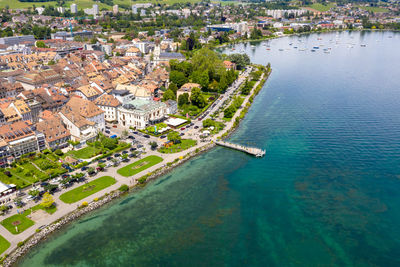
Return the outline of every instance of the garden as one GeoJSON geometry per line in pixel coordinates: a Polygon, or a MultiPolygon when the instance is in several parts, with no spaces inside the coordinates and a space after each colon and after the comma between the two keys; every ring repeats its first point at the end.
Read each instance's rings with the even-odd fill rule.
{"type": "Polygon", "coordinates": [[[111,154],[125,149],[130,147],[130,144],[125,142],[119,141],[119,138],[111,138],[107,137],[100,133],[99,134],[96,141],[90,143],[88,142],[86,147],[78,150],[71,150],[66,153],[64,157],[68,155],[74,158],[79,159],[89,159],[99,155],[111,154]]]}
{"type": "Polygon", "coordinates": [[[87,197],[108,187],[116,183],[116,181],[113,177],[109,176],[103,176],[81,186],[62,194],[59,198],[62,202],[70,204],[79,201],[87,197]]]}
{"type": "Polygon", "coordinates": [[[0,172],[0,181],[7,184],[15,184],[19,189],[24,188],[30,185],[39,181],[43,181],[53,177],[55,177],[64,173],[68,171],[61,166],[62,165],[58,161],[59,157],[53,153],[49,151],[43,151],[43,153],[31,153],[31,154],[22,156],[20,159],[11,164],[11,168],[2,169],[0,172]]]}
{"type": "Polygon", "coordinates": [[[157,156],[152,155],[147,157],[128,165],[122,168],[118,169],[118,174],[119,174],[126,177],[132,176],[146,169],[159,163],[163,161],[163,159],[162,158],[157,156]]]}
{"type": "Polygon", "coordinates": [[[185,150],[198,144],[196,140],[188,139],[182,139],[177,142],[167,147],[165,146],[161,147],[159,150],[160,153],[166,153],[164,154],[173,153],[177,153],[185,150]]]}

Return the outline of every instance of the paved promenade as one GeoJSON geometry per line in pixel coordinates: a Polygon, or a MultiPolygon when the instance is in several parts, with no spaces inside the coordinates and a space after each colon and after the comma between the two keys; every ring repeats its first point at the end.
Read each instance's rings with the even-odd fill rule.
{"type": "MultiPolygon", "coordinates": [[[[51,215],[49,214],[35,221],[35,225],[16,235],[11,234],[7,229],[0,225],[0,234],[9,241],[12,245],[1,255],[8,254],[17,247],[18,243],[25,240],[34,234],[38,228],[49,224],[76,210],[79,205],[83,202],[92,202],[95,198],[99,198],[110,192],[118,189],[121,185],[126,184],[131,187],[137,184],[137,179],[147,174],[167,165],[167,163],[172,162],[185,156],[186,154],[195,153],[196,149],[201,148],[208,145],[226,132],[230,131],[237,116],[239,116],[242,108],[239,108],[230,122],[228,122],[224,129],[207,142],[201,142],[200,132],[185,132],[185,136],[192,138],[198,141],[197,145],[179,153],[169,154],[164,154],[151,150],[149,144],[143,143],[146,153],[140,157],[143,158],[151,155],[155,155],[163,158],[163,161],[141,172],[129,177],[125,177],[118,174],[117,170],[127,165],[131,164],[140,159],[134,159],[127,163],[123,163],[116,167],[110,167],[99,173],[93,177],[88,177],[87,180],[89,182],[103,176],[110,176],[116,179],[116,183],[73,204],[66,204],[59,199],[60,195],[66,192],[82,185],[84,183],[77,183],[70,187],[56,192],[53,196],[57,207],[57,211],[51,215]]],[[[250,70],[246,70],[239,78],[227,91],[216,105],[209,109],[209,113],[204,119],[209,118],[211,114],[219,109],[224,101],[229,99],[237,90],[249,75],[250,70]]],[[[23,209],[18,211],[27,210],[41,202],[36,203],[31,201],[25,205],[23,209]]],[[[0,220],[18,213],[17,209],[15,208],[0,219],[0,220]]],[[[243,106],[244,108],[249,99],[251,94],[244,99],[243,106]]],[[[197,120],[193,123],[201,128],[202,122],[197,120]]],[[[257,82],[251,92],[252,94],[259,82],[257,82]]],[[[96,167],[95,163],[90,166],[96,167]]],[[[148,138],[146,141],[149,142],[148,138]]]]}

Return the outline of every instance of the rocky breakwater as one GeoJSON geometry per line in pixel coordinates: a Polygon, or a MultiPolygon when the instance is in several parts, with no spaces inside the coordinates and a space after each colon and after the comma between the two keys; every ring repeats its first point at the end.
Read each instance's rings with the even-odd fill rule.
{"type": "Polygon", "coordinates": [[[10,266],[13,264],[30,249],[34,246],[48,237],[52,233],[69,223],[83,215],[98,208],[114,199],[119,197],[123,193],[119,191],[114,191],[107,195],[106,195],[100,200],[89,203],[88,206],[79,208],[67,215],[54,222],[32,236],[16,249],[12,253],[6,257],[1,266],[10,266]]]}

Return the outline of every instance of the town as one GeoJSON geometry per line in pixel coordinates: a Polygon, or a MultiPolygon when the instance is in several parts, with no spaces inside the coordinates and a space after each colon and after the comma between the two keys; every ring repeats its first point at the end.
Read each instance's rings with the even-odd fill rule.
{"type": "Polygon", "coordinates": [[[116,4],[111,0],[83,4],[59,2],[59,6],[52,6],[46,2],[17,1],[15,6],[1,6],[0,54],[0,206],[2,214],[0,225],[0,252],[3,256],[21,246],[33,235],[46,228],[49,224],[78,209],[84,208],[114,191],[126,192],[130,187],[144,185],[151,175],[197,153],[208,146],[216,144],[240,150],[260,157],[266,152],[256,148],[233,145],[222,141],[240,122],[271,72],[271,65],[252,65],[248,56],[242,53],[220,54],[214,49],[241,41],[269,39],[288,35],[335,30],[400,30],[400,11],[398,2],[373,4],[354,3],[270,2],[197,2],[162,4],[148,3],[116,4]]]}

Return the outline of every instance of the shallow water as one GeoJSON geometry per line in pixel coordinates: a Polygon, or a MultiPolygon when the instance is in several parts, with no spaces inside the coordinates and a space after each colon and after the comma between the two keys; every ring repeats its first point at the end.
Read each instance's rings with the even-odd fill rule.
{"type": "Polygon", "coordinates": [[[270,42],[271,50],[267,50],[263,43],[256,43],[256,49],[244,44],[237,45],[235,53],[243,47],[255,63],[271,63],[273,70],[271,77],[255,100],[247,116],[230,140],[234,142],[255,145],[267,150],[266,158],[258,159],[226,148],[216,148],[179,167],[169,174],[148,185],[145,189],[117,201],[75,222],[34,249],[19,263],[23,266],[171,266],[223,266],[400,266],[400,260],[400,157],[400,55],[399,50],[400,34],[385,32],[346,32],[276,39],[270,42]],[[331,54],[323,53],[322,49],[329,47],[331,54]],[[320,47],[315,53],[309,50],[314,46],[320,47]],[[306,47],[307,51],[297,51],[306,47]]]}

